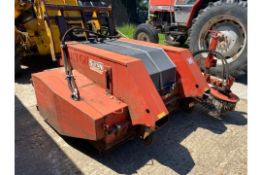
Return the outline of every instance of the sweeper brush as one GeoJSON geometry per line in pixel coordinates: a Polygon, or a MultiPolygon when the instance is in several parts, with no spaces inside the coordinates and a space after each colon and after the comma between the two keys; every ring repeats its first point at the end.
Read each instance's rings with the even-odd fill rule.
{"type": "MultiPolygon", "coordinates": [[[[221,78],[213,77],[206,72],[202,73],[192,54],[189,50],[122,38],[106,36],[101,34],[94,33],[85,29],[74,28],[67,31],[62,41],[62,61],[64,67],[33,74],[32,78],[37,100],[38,109],[47,122],[61,135],[85,139],[89,140],[98,150],[106,150],[132,136],[137,136],[146,141],[149,141],[153,132],[154,132],[167,122],[171,112],[179,108],[188,109],[193,108],[195,104],[199,103],[206,107],[210,115],[219,118],[225,112],[234,110],[239,98],[229,90],[233,83],[233,78],[225,76],[221,78]],[[65,42],[66,35],[75,32],[88,32],[93,36],[86,41],[73,41],[65,42]]],[[[207,56],[206,63],[214,63],[214,58],[219,59],[219,54],[210,49],[207,56]]],[[[211,67],[207,64],[207,69],[211,67]]]]}

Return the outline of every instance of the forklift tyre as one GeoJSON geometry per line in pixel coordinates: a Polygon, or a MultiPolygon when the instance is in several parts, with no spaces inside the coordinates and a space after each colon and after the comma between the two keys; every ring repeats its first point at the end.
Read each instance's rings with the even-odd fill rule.
{"type": "Polygon", "coordinates": [[[158,32],[157,31],[152,25],[146,23],[142,24],[138,25],[138,26],[135,31],[134,34],[133,38],[137,40],[140,40],[148,42],[157,43],[159,42],[158,32]]]}

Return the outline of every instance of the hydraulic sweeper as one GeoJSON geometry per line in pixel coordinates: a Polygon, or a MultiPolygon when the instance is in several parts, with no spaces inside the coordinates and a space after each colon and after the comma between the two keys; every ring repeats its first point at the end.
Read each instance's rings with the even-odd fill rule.
{"type": "Polygon", "coordinates": [[[192,109],[197,103],[207,108],[209,114],[214,117],[221,118],[221,114],[234,110],[239,99],[230,89],[235,79],[228,75],[228,67],[225,57],[214,50],[219,39],[219,32],[210,31],[213,35],[209,49],[197,52],[193,54],[187,49],[167,46],[101,34],[83,28],[71,28],[64,35],[62,39],[62,59],[63,67],[33,74],[32,78],[36,96],[38,109],[46,121],[61,135],[89,140],[98,150],[106,150],[119,143],[133,136],[137,136],[144,140],[149,141],[153,133],[167,122],[171,112],[180,108],[192,109]],[[216,61],[221,61],[223,65],[223,72],[220,78],[209,75],[209,70],[216,65],[216,61]],[[68,35],[81,32],[88,33],[89,37],[86,41],[67,41],[68,35]],[[194,57],[200,57],[205,63],[205,72],[202,72],[194,57]]]}

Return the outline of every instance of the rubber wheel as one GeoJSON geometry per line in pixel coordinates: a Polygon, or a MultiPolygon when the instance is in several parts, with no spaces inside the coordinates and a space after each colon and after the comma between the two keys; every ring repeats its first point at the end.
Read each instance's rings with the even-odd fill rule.
{"type": "MultiPolygon", "coordinates": [[[[229,0],[227,1],[218,1],[214,3],[210,3],[209,6],[202,10],[199,14],[197,18],[193,20],[193,24],[189,32],[189,47],[192,52],[208,49],[211,37],[211,33],[207,30],[219,31],[223,36],[222,41],[219,41],[216,51],[221,53],[226,58],[229,65],[229,73],[233,76],[237,76],[246,72],[247,70],[247,2],[243,1],[236,2],[229,0]]],[[[217,67],[211,68],[210,73],[217,76],[221,75],[222,67],[222,63],[219,59],[217,62],[217,67]]]]}
{"type": "Polygon", "coordinates": [[[144,23],[145,24],[142,24],[138,25],[138,26],[135,31],[134,34],[133,38],[137,40],[140,40],[148,42],[157,43],[159,42],[158,32],[157,31],[152,25],[144,23]]]}

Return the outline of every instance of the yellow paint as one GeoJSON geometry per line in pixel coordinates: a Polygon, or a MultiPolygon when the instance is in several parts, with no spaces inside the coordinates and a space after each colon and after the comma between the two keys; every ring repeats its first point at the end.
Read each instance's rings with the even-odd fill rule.
{"type": "Polygon", "coordinates": [[[27,30],[27,32],[30,38],[30,45],[32,46],[36,46],[40,55],[48,55],[50,52],[50,48],[47,43],[51,42],[46,32],[46,30],[44,24],[44,20],[38,20],[36,19],[29,22],[24,25],[27,30]]]}
{"type": "Polygon", "coordinates": [[[164,112],[162,112],[160,113],[156,116],[160,119],[166,116],[167,114],[164,112]]]}
{"type": "MultiPolygon", "coordinates": [[[[55,19],[51,19],[47,20],[44,19],[46,13],[49,16],[60,16],[64,15],[66,17],[81,17],[81,13],[78,11],[64,11],[63,13],[59,10],[47,10],[42,0],[35,0],[33,6],[35,12],[36,18],[24,24],[25,29],[29,39],[27,44],[29,48],[36,47],[39,55],[51,55],[54,61],[59,54],[60,56],[61,49],[60,47],[61,43],[60,38],[62,37],[60,34],[59,28],[57,24],[55,19]]],[[[77,0],[46,0],[46,4],[65,5],[70,5],[77,6],[78,4],[77,0]]],[[[23,10],[32,7],[32,4],[27,4],[22,8],[19,4],[19,0],[15,0],[15,18],[19,17],[23,10]]],[[[101,26],[97,18],[97,13],[94,11],[92,15],[93,19],[87,22],[91,22],[95,31],[100,30],[101,26]]],[[[75,21],[67,21],[68,27],[78,26],[80,27],[84,27],[84,21],[80,19],[81,20],[75,21]]],[[[22,33],[16,32],[16,35],[22,35],[22,33]]],[[[33,54],[27,52],[24,54],[33,54]]],[[[20,37],[15,37],[18,38],[20,37]]]]}
{"type": "Polygon", "coordinates": [[[20,10],[16,9],[15,10],[15,19],[20,16],[21,12],[20,10]]]}
{"type": "Polygon", "coordinates": [[[100,30],[101,27],[97,17],[97,14],[95,10],[92,15],[93,20],[92,18],[91,22],[92,22],[94,26],[96,31],[99,30],[100,30]]]}
{"type": "Polygon", "coordinates": [[[210,90],[210,89],[208,87],[203,90],[206,92],[210,90]]]}

